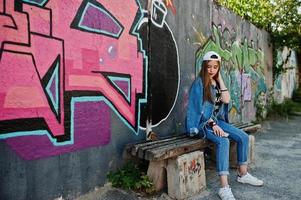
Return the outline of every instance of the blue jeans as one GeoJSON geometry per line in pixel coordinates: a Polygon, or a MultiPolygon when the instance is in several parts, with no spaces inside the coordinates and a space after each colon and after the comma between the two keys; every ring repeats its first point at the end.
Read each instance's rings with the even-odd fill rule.
{"type": "Polygon", "coordinates": [[[206,138],[214,143],[215,143],[216,153],[216,163],[217,171],[219,175],[228,175],[229,173],[229,150],[230,144],[229,139],[234,140],[237,144],[237,157],[238,165],[246,165],[247,163],[248,156],[249,142],[249,138],[247,134],[243,131],[229,124],[222,120],[217,120],[217,125],[225,132],[229,133],[229,136],[225,138],[226,137],[220,137],[214,134],[212,128],[207,126],[206,124],[205,130],[206,134],[206,138]]]}

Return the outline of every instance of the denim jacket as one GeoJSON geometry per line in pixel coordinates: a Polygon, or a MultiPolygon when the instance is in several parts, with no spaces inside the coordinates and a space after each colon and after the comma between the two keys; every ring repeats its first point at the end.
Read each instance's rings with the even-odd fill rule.
{"type": "MultiPolygon", "coordinates": [[[[198,134],[202,137],[205,137],[205,129],[204,131],[205,126],[210,118],[216,121],[218,119],[224,120],[224,121],[228,122],[228,104],[222,104],[217,115],[213,117],[214,108],[214,104],[208,101],[203,101],[203,85],[201,77],[197,77],[195,81],[193,83],[190,90],[189,95],[188,105],[186,119],[186,133],[192,136],[198,134]]],[[[215,91],[213,87],[212,86],[211,91],[213,96],[215,96],[215,91]]]]}

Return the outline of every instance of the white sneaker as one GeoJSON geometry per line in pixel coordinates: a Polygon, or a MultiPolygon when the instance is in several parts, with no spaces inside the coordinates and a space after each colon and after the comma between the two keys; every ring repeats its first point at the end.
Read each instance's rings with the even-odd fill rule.
{"type": "Polygon", "coordinates": [[[261,186],[263,185],[263,181],[258,179],[258,178],[255,177],[248,173],[242,176],[239,176],[238,174],[237,181],[241,183],[248,184],[255,186],[261,186]]]}
{"type": "Polygon", "coordinates": [[[232,192],[230,187],[229,186],[225,186],[227,187],[220,188],[218,192],[219,197],[223,200],[235,200],[235,199],[232,192]]]}

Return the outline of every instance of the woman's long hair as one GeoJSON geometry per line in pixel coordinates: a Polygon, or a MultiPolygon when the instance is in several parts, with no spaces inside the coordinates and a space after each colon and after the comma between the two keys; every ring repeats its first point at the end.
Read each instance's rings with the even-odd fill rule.
{"type": "MultiPolygon", "coordinates": [[[[211,93],[211,88],[210,90],[211,84],[210,77],[208,73],[207,66],[208,66],[208,62],[211,62],[209,61],[203,61],[201,70],[200,71],[199,76],[201,77],[203,84],[203,100],[206,101],[206,100],[212,103],[215,103],[212,101],[214,101],[212,96],[211,93]]],[[[218,70],[216,74],[213,78],[216,82],[218,85],[217,79],[219,74],[220,68],[220,63],[221,62],[217,61],[219,66],[218,70]]]]}

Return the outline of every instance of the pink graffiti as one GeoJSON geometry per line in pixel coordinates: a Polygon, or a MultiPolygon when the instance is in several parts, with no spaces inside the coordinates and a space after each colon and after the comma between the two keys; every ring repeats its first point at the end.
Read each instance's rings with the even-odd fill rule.
{"type": "MultiPolygon", "coordinates": [[[[50,19],[49,10],[39,9],[33,7],[25,4],[23,6],[23,10],[28,12],[29,14],[14,11],[14,1],[6,1],[5,7],[6,15],[0,15],[6,19],[2,25],[3,28],[0,30],[1,40],[3,46],[0,67],[1,70],[0,79],[2,83],[0,86],[0,111],[1,109],[0,121],[5,120],[41,118],[45,120],[50,131],[55,136],[64,135],[64,127],[62,122],[64,121],[63,100],[63,89],[61,83],[59,96],[60,102],[60,106],[62,109],[60,117],[61,124],[58,120],[48,104],[41,81],[44,76],[58,55],[62,55],[62,41],[36,34],[31,32],[35,31],[34,26],[29,26],[29,19],[34,21],[34,19],[43,18],[45,21],[39,20],[41,27],[46,27],[42,24],[49,23],[50,19]],[[39,18],[33,11],[39,11],[39,18]]],[[[59,72],[60,76],[59,79],[63,81],[63,68],[61,67],[59,72]]],[[[59,63],[64,63],[61,59],[59,63]]]]}
{"type": "Polygon", "coordinates": [[[81,31],[74,29],[70,29],[70,24],[74,18],[74,13],[80,5],[81,1],[78,0],[66,3],[65,1],[50,1],[48,5],[52,10],[54,20],[53,25],[53,35],[64,39],[65,43],[66,80],[65,81],[67,90],[99,91],[115,106],[120,114],[133,126],[137,124],[136,113],[136,94],[143,92],[143,58],[137,47],[137,37],[130,34],[130,30],[137,11],[137,5],[135,1],[127,1],[126,3],[122,0],[114,1],[114,4],[111,0],[99,1],[102,5],[112,13],[124,27],[123,33],[118,39],[81,31]],[[103,72],[105,72],[130,75],[131,79],[131,100],[130,105],[126,100],[104,77],[103,72]],[[94,72],[102,72],[100,73],[92,73],[94,72]]]}
{"type": "Polygon", "coordinates": [[[136,1],[129,1],[117,0],[113,2],[109,0],[93,1],[99,3],[119,21],[123,28],[121,35],[116,38],[75,29],[70,26],[83,1],[79,0],[70,1],[64,0],[59,1],[51,0],[43,8],[24,3],[22,5],[22,11],[14,11],[14,1],[6,1],[0,0],[0,11],[4,14],[0,14],[0,39],[1,43],[0,56],[0,81],[0,121],[40,118],[45,121],[49,130],[54,137],[64,135],[64,120],[66,114],[64,104],[64,93],[73,91],[98,92],[104,96],[116,109],[125,120],[133,127],[137,127],[138,122],[137,115],[137,102],[136,95],[143,93],[144,83],[143,55],[138,48],[137,36],[131,34],[131,28],[138,9],[136,1]],[[60,112],[58,118],[50,106],[46,96],[42,80],[47,74],[58,57],[59,61],[59,91],[58,95],[60,112]],[[106,73],[131,77],[130,92],[130,103],[105,76],[106,73]]]}
{"type": "Polygon", "coordinates": [[[0,23],[1,27],[0,32],[0,37],[1,47],[3,46],[3,42],[6,41],[13,42],[21,44],[27,44],[29,43],[28,38],[29,32],[28,34],[27,18],[25,13],[15,12],[14,9],[14,2],[12,1],[8,1],[6,2],[6,6],[4,9],[4,4],[3,0],[0,1],[1,5],[1,12],[6,11],[5,15],[1,14],[0,17],[0,23]]]}

